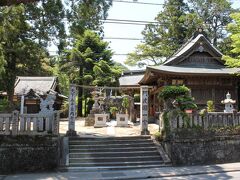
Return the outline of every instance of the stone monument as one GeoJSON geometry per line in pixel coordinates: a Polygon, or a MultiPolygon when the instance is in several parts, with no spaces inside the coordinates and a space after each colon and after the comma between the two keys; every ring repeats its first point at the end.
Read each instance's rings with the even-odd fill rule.
{"type": "Polygon", "coordinates": [[[68,136],[76,136],[77,134],[76,130],[75,132],[75,127],[76,111],[76,99],[77,91],[76,86],[71,85],[70,87],[69,96],[69,112],[68,119],[69,123],[68,126],[68,130],[66,134],[68,136]]]}
{"type": "Polygon", "coordinates": [[[40,110],[39,115],[41,115],[49,118],[39,120],[38,122],[40,127],[45,127],[45,129],[45,130],[50,131],[52,129],[53,123],[52,125],[54,116],[54,110],[53,106],[56,98],[56,95],[50,94],[48,94],[45,99],[41,98],[40,99],[40,110]],[[45,126],[44,125],[45,123],[45,126]]]}
{"type": "Polygon", "coordinates": [[[48,115],[53,114],[54,110],[53,106],[55,101],[56,97],[55,95],[48,94],[46,98],[45,99],[41,98],[40,99],[41,103],[40,101],[40,110],[39,114],[44,115],[48,115]]]}
{"type": "Polygon", "coordinates": [[[149,99],[148,94],[148,86],[141,86],[140,89],[140,93],[141,97],[140,102],[140,119],[141,131],[141,135],[149,135],[150,131],[149,133],[148,126],[148,97],[149,99]]]}

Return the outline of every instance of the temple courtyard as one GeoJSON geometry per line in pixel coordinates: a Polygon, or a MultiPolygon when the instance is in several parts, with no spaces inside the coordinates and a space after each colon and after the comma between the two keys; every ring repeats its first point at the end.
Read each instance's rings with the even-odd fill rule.
{"type": "MultiPolygon", "coordinates": [[[[85,118],[77,118],[75,124],[75,130],[78,132],[76,133],[82,137],[88,137],[107,136],[118,136],[116,137],[123,136],[133,136],[140,135],[140,124],[139,122],[135,123],[130,122],[128,123],[128,127],[116,127],[116,121],[112,120],[110,121],[112,122],[107,122],[107,127],[95,128],[92,126],[85,126],[85,118]]],[[[59,130],[62,135],[66,134],[66,133],[68,129],[68,119],[64,118],[63,117],[60,121],[60,128],[59,130]]],[[[155,124],[148,124],[148,128],[150,132],[151,136],[152,135],[159,131],[159,125],[155,124]]]]}

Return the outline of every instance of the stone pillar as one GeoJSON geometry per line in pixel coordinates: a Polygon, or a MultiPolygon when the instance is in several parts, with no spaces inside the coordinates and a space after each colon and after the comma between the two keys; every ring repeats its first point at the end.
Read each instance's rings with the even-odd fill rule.
{"type": "Polygon", "coordinates": [[[75,125],[76,109],[76,93],[77,95],[76,87],[72,85],[70,86],[69,99],[69,117],[68,115],[69,124],[67,134],[67,136],[76,136],[77,134],[75,130],[75,125]]]}
{"type": "Polygon", "coordinates": [[[22,95],[21,98],[21,105],[20,114],[23,114],[24,112],[24,95],[22,95]]]}
{"type": "Polygon", "coordinates": [[[148,126],[148,86],[141,86],[140,89],[140,119],[141,131],[141,135],[149,135],[148,126]]]}
{"type": "Polygon", "coordinates": [[[13,111],[12,114],[12,134],[13,136],[18,135],[18,130],[19,118],[18,120],[19,116],[19,112],[17,111],[13,111]]]}

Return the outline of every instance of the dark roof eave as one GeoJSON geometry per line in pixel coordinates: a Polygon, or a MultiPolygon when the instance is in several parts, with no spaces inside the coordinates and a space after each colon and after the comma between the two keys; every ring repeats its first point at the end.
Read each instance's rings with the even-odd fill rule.
{"type": "Polygon", "coordinates": [[[144,85],[146,84],[145,80],[146,82],[146,78],[150,75],[149,74],[151,71],[150,67],[147,67],[143,77],[138,83],[140,85],[144,85]]]}
{"type": "Polygon", "coordinates": [[[155,72],[164,74],[175,75],[179,75],[177,74],[184,75],[199,76],[199,75],[206,76],[217,76],[221,75],[228,76],[237,75],[239,73],[240,73],[240,72],[235,73],[194,73],[182,72],[166,71],[162,70],[149,67],[149,70],[155,72]]]}

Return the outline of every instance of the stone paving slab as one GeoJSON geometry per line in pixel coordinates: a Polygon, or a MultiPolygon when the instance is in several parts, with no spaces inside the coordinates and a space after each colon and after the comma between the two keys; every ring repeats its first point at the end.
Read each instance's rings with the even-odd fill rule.
{"type": "Polygon", "coordinates": [[[190,176],[199,175],[205,175],[204,177],[209,177],[216,179],[232,179],[226,172],[240,172],[240,163],[231,163],[229,164],[221,164],[213,165],[199,166],[177,167],[170,167],[154,168],[142,169],[132,170],[110,171],[112,170],[104,171],[80,172],[63,172],[49,173],[27,174],[21,174],[8,176],[3,180],[78,180],[76,179],[83,180],[123,180],[130,179],[134,180],[147,179],[153,178],[154,179],[174,179],[178,177],[183,177],[180,179],[187,179],[186,177],[190,176]]]}

